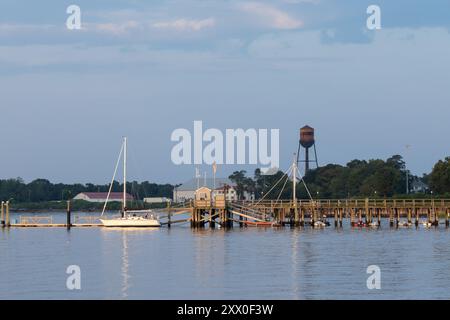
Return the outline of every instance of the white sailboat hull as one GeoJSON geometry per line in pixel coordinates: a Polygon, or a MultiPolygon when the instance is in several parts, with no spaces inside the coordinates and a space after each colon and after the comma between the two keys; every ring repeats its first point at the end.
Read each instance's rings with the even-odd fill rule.
{"type": "Polygon", "coordinates": [[[104,227],[161,227],[161,225],[159,221],[155,219],[151,219],[139,217],[127,217],[127,218],[105,219],[100,219],[101,222],[104,227]]]}

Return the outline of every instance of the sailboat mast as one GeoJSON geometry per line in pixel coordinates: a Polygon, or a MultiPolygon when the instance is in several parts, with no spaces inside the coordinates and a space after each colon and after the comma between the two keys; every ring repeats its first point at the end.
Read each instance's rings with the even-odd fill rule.
{"type": "Polygon", "coordinates": [[[127,196],[127,185],[126,187],[127,179],[127,137],[124,137],[124,156],[123,163],[124,167],[123,168],[123,212],[125,217],[126,215],[126,208],[127,202],[126,204],[127,196]]]}
{"type": "Polygon", "coordinates": [[[297,164],[296,159],[294,154],[294,161],[292,166],[293,170],[293,201],[295,208],[297,205],[296,189],[297,181],[296,183],[297,177],[296,178],[297,170],[297,164]]]}

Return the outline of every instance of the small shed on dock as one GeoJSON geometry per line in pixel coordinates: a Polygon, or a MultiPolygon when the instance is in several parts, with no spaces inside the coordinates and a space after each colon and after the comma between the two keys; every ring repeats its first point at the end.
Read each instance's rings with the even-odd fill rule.
{"type": "Polygon", "coordinates": [[[201,207],[208,207],[211,205],[212,195],[212,191],[210,188],[206,187],[201,187],[195,191],[195,200],[196,206],[201,207]]]}

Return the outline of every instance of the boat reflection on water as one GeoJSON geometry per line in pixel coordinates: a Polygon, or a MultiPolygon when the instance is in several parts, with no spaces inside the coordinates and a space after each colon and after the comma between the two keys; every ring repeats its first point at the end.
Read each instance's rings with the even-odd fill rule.
{"type": "Polygon", "coordinates": [[[129,273],[129,268],[130,264],[129,259],[129,238],[132,238],[137,235],[149,233],[157,231],[158,229],[135,227],[130,227],[126,228],[118,227],[111,227],[107,228],[102,228],[102,232],[104,233],[106,237],[120,233],[121,241],[121,268],[120,270],[122,278],[121,285],[121,299],[128,299],[129,295],[130,283],[129,281],[131,277],[129,273]]]}

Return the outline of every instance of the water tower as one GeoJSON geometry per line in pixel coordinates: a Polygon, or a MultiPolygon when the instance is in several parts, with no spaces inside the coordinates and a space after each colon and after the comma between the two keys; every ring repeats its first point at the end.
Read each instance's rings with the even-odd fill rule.
{"type": "Polygon", "coordinates": [[[318,162],[316,149],[314,132],[314,128],[306,125],[300,129],[300,137],[297,155],[297,162],[305,162],[305,175],[309,171],[310,167],[310,163],[315,163],[316,167],[318,167],[318,162]],[[312,146],[314,149],[314,159],[310,159],[309,150],[312,146]],[[303,159],[301,159],[301,148],[302,146],[305,150],[303,159]]]}

